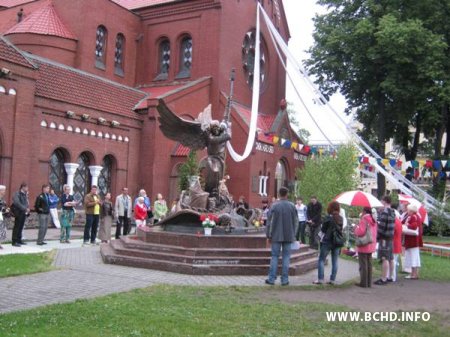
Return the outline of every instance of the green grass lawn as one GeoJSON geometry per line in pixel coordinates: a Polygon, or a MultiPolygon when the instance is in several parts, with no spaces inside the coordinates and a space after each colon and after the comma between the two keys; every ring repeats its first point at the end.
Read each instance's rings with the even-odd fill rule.
{"type": "Polygon", "coordinates": [[[351,309],[329,304],[303,303],[289,304],[267,299],[257,288],[217,287],[209,287],[203,288],[191,287],[155,286],[149,288],[113,295],[91,300],[80,300],[70,304],[59,304],[31,310],[0,315],[0,336],[84,336],[156,336],[181,337],[222,336],[226,337],[243,336],[255,337],[286,336],[438,336],[445,335],[443,318],[436,314],[431,315],[431,320],[427,322],[402,323],[396,322],[327,322],[325,311],[342,311],[351,309]]]}
{"type": "Polygon", "coordinates": [[[53,269],[51,265],[54,257],[55,252],[43,252],[45,253],[31,254],[20,254],[4,255],[0,256],[0,277],[16,276],[25,274],[29,274],[48,271],[53,269]]]}
{"type": "MultiPolygon", "coordinates": [[[[425,280],[443,282],[450,282],[450,258],[435,256],[430,255],[432,254],[420,252],[422,253],[420,255],[422,268],[421,266],[419,273],[420,278],[425,280]]],[[[378,263],[378,260],[374,260],[373,265],[375,270],[375,274],[374,279],[380,275],[381,267],[380,263],[378,263]]],[[[354,261],[356,265],[359,261],[352,257],[341,254],[342,258],[347,260],[354,261]]],[[[399,276],[402,277],[402,274],[399,276]]]]}
{"type": "Polygon", "coordinates": [[[450,237],[446,237],[430,236],[423,236],[423,242],[435,243],[439,244],[440,243],[445,243],[450,244],[450,237]]]}

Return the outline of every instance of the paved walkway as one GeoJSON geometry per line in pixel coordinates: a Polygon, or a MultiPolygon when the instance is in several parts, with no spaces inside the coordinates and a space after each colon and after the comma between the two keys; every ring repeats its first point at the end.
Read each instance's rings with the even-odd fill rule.
{"type": "MultiPolygon", "coordinates": [[[[56,303],[71,302],[78,299],[91,298],[105,295],[158,284],[200,286],[264,286],[264,276],[195,276],[144,269],[104,264],[101,259],[99,246],[81,247],[81,240],[73,240],[70,245],[51,242],[42,249],[56,248],[57,252],[54,264],[59,270],[42,273],[0,279],[0,313],[26,309],[56,303]]],[[[358,268],[356,263],[340,259],[338,282],[345,282],[358,276],[358,268]]],[[[291,286],[308,285],[316,278],[316,270],[304,275],[290,277],[291,286]]],[[[34,249],[38,247],[31,243],[18,249],[34,249]]],[[[330,272],[330,267],[326,266],[326,277],[330,272]]]]}

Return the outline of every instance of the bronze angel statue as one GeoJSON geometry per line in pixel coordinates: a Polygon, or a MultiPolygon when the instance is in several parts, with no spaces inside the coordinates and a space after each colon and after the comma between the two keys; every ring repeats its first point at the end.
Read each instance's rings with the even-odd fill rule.
{"type": "Polygon", "coordinates": [[[224,121],[220,122],[211,118],[211,104],[204,111],[200,113],[197,119],[193,121],[186,120],[178,116],[169,109],[161,98],[157,107],[157,109],[160,115],[158,119],[160,123],[160,129],[167,138],[177,141],[193,150],[203,150],[206,146],[208,156],[207,161],[205,183],[205,191],[212,196],[217,196],[219,184],[224,175],[225,153],[226,142],[231,139],[228,123],[224,121]]]}

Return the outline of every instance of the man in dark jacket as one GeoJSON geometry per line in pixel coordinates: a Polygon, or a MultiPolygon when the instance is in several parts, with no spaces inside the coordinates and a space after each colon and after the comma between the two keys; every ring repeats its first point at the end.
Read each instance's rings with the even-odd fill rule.
{"type": "Polygon", "coordinates": [[[309,227],[309,236],[310,234],[309,241],[310,247],[313,249],[318,249],[318,236],[320,229],[322,221],[322,204],[318,201],[316,196],[312,196],[309,203],[307,207],[307,223],[309,227]]]}
{"type": "Polygon", "coordinates": [[[298,221],[296,208],[293,203],[287,201],[288,189],[282,186],[279,191],[280,200],[274,203],[271,207],[270,214],[267,222],[266,231],[266,235],[271,244],[271,262],[268,277],[265,282],[267,284],[274,285],[277,275],[278,261],[281,249],[282,251],[282,262],[281,285],[285,286],[289,284],[288,276],[290,263],[290,256],[291,244],[295,239],[295,233],[298,221]]]}
{"type": "Polygon", "coordinates": [[[13,210],[15,218],[15,222],[12,235],[12,246],[19,247],[22,245],[26,244],[22,239],[22,233],[27,215],[30,213],[28,197],[28,186],[25,182],[20,185],[20,190],[14,193],[13,198],[13,210]]]}
{"type": "Polygon", "coordinates": [[[35,211],[38,213],[39,227],[37,242],[37,245],[45,245],[44,239],[48,228],[50,208],[49,193],[50,188],[48,184],[44,184],[42,187],[42,193],[36,198],[35,205],[35,211]]]}

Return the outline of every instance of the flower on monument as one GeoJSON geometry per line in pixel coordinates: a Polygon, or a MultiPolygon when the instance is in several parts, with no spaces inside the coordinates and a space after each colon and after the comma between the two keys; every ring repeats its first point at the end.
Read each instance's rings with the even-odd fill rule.
{"type": "Polygon", "coordinates": [[[201,220],[202,222],[206,220],[207,216],[206,214],[201,214],[199,218],[200,218],[200,222],[201,220]]]}
{"type": "Polygon", "coordinates": [[[216,221],[211,218],[208,216],[206,216],[205,220],[202,221],[202,226],[206,228],[212,228],[216,226],[216,221]]]}

